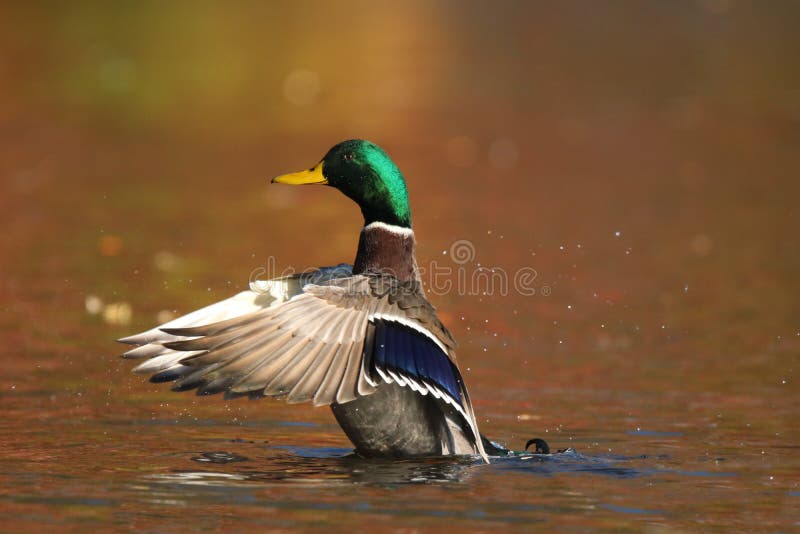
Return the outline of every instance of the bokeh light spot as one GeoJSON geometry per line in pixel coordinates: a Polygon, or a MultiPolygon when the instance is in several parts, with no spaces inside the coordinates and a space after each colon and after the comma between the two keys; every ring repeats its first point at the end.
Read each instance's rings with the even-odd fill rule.
{"type": "Polygon", "coordinates": [[[701,233],[694,236],[691,241],[691,249],[698,257],[704,257],[709,255],[713,248],[713,241],[711,237],[706,234],[701,233]]]}
{"type": "Polygon", "coordinates": [[[284,79],[283,88],[284,95],[287,101],[297,106],[307,106],[312,104],[317,101],[321,87],[319,76],[313,71],[302,69],[295,69],[284,79]]]}
{"type": "Polygon", "coordinates": [[[96,315],[103,311],[104,306],[102,300],[98,296],[94,295],[87,295],[85,299],[85,308],[87,312],[91,315],[96,315]]]}
{"type": "Polygon", "coordinates": [[[177,317],[176,313],[170,310],[160,310],[156,315],[156,323],[163,324],[171,321],[177,317]]]}
{"type": "Polygon", "coordinates": [[[163,272],[173,272],[178,269],[181,261],[179,257],[173,253],[168,251],[161,251],[156,253],[153,259],[154,264],[157,269],[163,272]]]}
{"type": "Polygon", "coordinates": [[[126,302],[109,303],[103,310],[103,318],[106,323],[113,325],[126,325],[130,323],[132,316],[132,309],[130,304],[126,302]]]}
{"type": "Polygon", "coordinates": [[[515,166],[519,157],[519,152],[515,141],[508,138],[500,138],[491,143],[489,150],[489,159],[491,164],[496,168],[502,170],[509,170],[515,166]]]}
{"type": "Polygon", "coordinates": [[[113,235],[103,235],[98,242],[98,249],[101,255],[109,257],[117,256],[122,252],[123,246],[123,241],[119,236],[113,235]]]}

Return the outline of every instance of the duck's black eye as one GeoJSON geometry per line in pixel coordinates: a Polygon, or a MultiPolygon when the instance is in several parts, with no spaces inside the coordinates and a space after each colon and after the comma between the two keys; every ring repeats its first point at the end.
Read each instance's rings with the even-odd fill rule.
{"type": "Polygon", "coordinates": [[[343,155],[343,159],[345,162],[349,162],[353,161],[354,157],[354,155],[352,152],[348,152],[343,155]]]}

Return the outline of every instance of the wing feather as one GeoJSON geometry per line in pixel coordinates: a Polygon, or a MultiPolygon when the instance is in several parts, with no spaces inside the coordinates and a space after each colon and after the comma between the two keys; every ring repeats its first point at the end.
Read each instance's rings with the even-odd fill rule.
{"type": "Polygon", "coordinates": [[[354,343],[351,342],[343,345],[336,343],[333,359],[313,399],[313,405],[318,406],[328,405],[335,402],[339,387],[343,379],[347,364],[347,359],[354,343]]]}
{"type": "Polygon", "coordinates": [[[336,395],[336,402],[342,404],[357,399],[357,393],[358,373],[361,369],[361,343],[353,343],[349,348],[346,360],[345,367],[336,395]]]}
{"type": "Polygon", "coordinates": [[[319,389],[327,373],[334,358],[338,346],[321,343],[317,343],[316,349],[318,353],[315,356],[313,365],[309,367],[289,393],[287,401],[293,403],[299,403],[313,400],[319,389]]]}
{"type": "Polygon", "coordinates": [[[181,366],[180,362],[184,358],[199,354],[199,352],[184,352],[168,351],[165,353],[145,361],[134,368],[132,372],[139,374],[151,374],[160,372],[177,366],[181,366]]]}

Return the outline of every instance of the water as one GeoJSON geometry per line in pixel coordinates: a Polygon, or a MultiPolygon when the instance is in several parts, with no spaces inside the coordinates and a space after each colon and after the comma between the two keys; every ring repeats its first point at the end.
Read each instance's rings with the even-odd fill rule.
{"type": "Polygon", "coordinates": [[[399,9],[375,6],[349,14],[324,7],[174,8],[85,6],[7,8],[2,19],[0,133],[0,531],[103,529],[169,532],[202,529],[391,528],[624,530],[788,532],[800,528],[800,435],[798,369],[800,354],[800,241],[797,218],[800,87],[794,74],[796,7],[720,2],[572,9],[511,3],[500,9],[419,3],[399,9]],[[408,179],[420,260],[431,299],[460,344],[458,355],[483,433],[517,452],[534,436],[568,452],[544,456],[519,453],[484,464],[471,460],[369,461],[349,457],[349,444],[326,408],[176,394],[133,374],[114,340],[243,290],[251,277],[353,260],[360,219],[357,208],[334,190],[269,186],[267,178],[312,165],[336,140],[364,136],[385,145],[408,179]],[[326,27],[330,33],[307,32],[304,49],[285,46],[301,29],[326,27]]]}

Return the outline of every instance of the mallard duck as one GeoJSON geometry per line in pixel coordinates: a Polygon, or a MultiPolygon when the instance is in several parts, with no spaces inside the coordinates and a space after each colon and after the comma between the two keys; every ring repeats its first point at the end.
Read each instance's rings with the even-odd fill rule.
{"type": "Polygon", "coordinates": [[[331,148],[320,162],[307,170],[275,177],[273,184],[321,184],[336,188],[358,204],[364,217],[354,264],[323,268],[302,274],[252,283],[249,290],[142,333],[118,341],[139,346],[123,354],[124,358],[145,359],[133,372],[151,374],[151,382],[174,381],[173,391],[197,390],[199,396],[223,392],[227,398],[241,396],[281,396],[291,403],[310,402],[315,406],[329,405],[339,424],[360,456],[398,458],[453,455],[479,456],[488,463],[486,449],[493,446],[481,436],[468,391],[456,361],[456,343],[425,296],[415,255],[415,242],[406,184],[402,173],[382,148],[365,140],[347,140],[331,148]]]}

